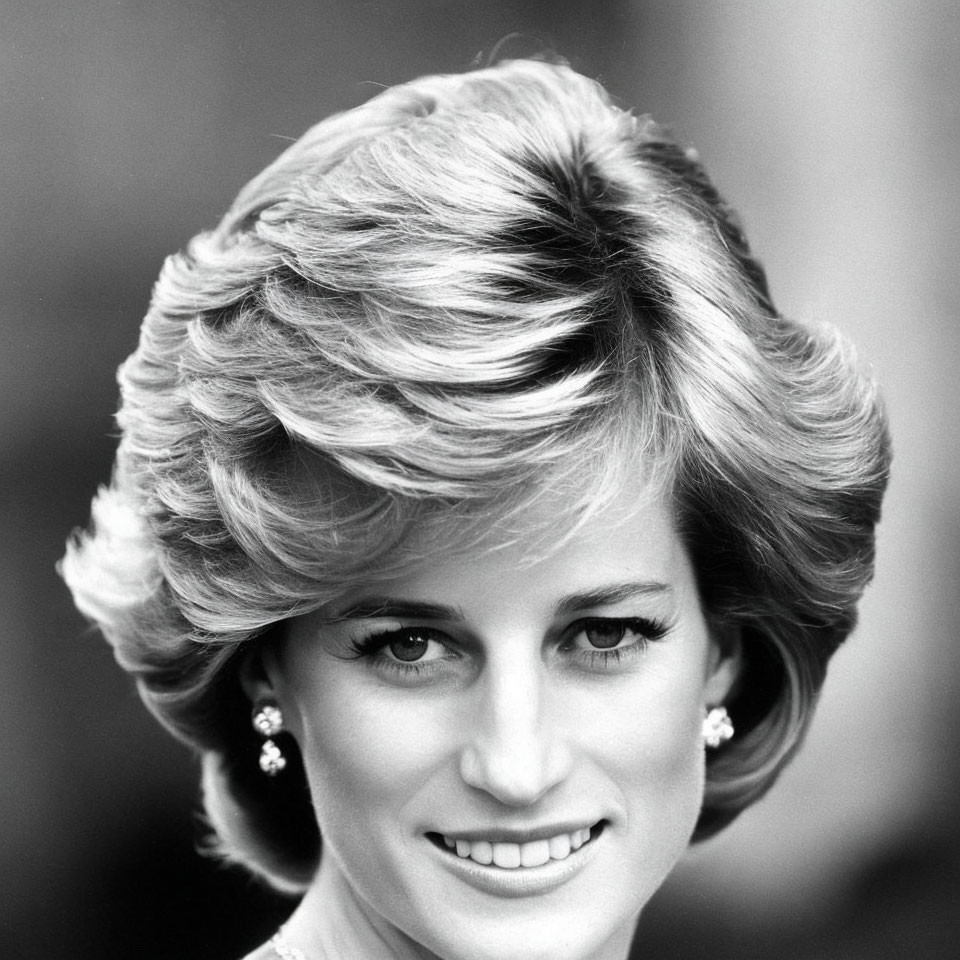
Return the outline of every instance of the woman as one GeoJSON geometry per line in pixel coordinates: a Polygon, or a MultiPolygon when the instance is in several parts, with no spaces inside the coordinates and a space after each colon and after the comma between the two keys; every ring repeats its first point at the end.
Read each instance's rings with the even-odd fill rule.
{"type": "Polygon", "coordinates": [[[738,225],[697,162],[650,122],[615,108],[598,85],[561,66],[529,61],[399,86],[312,129],[242,192],[222,223],[165,264],[135,353],[121,368],[123,433],[113,481],[93,502],[93,530],[71,543],[62,568],[80,609],[98,623],[160,722],[203,754],[204,801],[219,852],[302,900],[282,932],[251,958],[624,958],[639,912],[689,845],[715,833],[767,790],[803,738],[831,655],[855,623],[855,605],[872,572],[873,538],[889,461],[884,423],[873,388],[858,376],[837,336],[780,318],[738,225]]]}

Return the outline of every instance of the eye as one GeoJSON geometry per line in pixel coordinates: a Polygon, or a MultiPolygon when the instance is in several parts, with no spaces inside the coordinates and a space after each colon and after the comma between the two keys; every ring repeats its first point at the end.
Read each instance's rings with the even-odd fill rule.
{"type": "Polygon", "coordinates": [[[618,646],[628,633],[628,627],[624,622],[613,620],[598,620],[586,623],[582,630],[582,634],[591,647],[602,649],[608,649],[618,646]]]}
{"type": "Polygon", "coordinates": [[[352,640],[353,659],[361,660],[382,674],[409,682],[419,679],[426,679],[448,671],[454,661],[461,659],[460,654],[453,648],[451,639],[443,632],[426,627],[397,627],[376,632],[352,640]]]}
{"type": "Polygon", "coordinates": [[[381,654],[389,658],[403,663],[428,662],[445,657],[448,651],[435,635],[436,631],[414,628],[391,631],[371,639],[379,641],[381,654]]]}
{"type": "Polygon", "coordinates": [[[594,618],[580,621],[571,627],[569,645],[580,650],[611,650],[616,648],[661,638],[667,630],[663,625],[655,621],[642,618],[594,618]]]}
{"type": "Polygon", "coordinates": [[[642,618],[589,618],[570,625],[566,639],[560,646],[561,652],[567,653],[577,662],[588,668],[600,668],[609,669],[642,655],[650,643],[663,637],[667,631],[667,626],[657,621],[642,618]]]}

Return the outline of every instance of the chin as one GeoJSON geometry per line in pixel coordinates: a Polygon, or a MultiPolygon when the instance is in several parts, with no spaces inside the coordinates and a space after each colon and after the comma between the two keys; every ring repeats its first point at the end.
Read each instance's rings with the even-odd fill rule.
{"type": "Polygon", "coordinates": [[[611,941],[618,942],[618,956],[625,956],[633,931],[634,921],[630,921],[619,930],[611,931],[605,937],[595,921],[584,918],[575,925],[558,917],[527,923],[474,924],[471,928],[459,923],[455,936],[425,937],[429,949],[444,960],[584,960],[608,956],[605,950],[610,948],[611,941]]]}
{"type": "Polygon", "coordinates": [[[641,898],[629,903],[607,900],[606,905],[591,898],[577,897],[579,903],[570,903],[567,898],[537,897],[518,900],[499,900],[480,909],[459,909],[449,901],[436,904],[432,913],[422,916],[418,929],[408,930],[408,935],[442,960],[587,960],[626,956],[642,904],[641,898]]]}

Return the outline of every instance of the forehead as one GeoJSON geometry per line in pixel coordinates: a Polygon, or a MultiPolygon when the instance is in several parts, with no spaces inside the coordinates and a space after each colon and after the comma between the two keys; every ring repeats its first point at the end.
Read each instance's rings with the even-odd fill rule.
{"type": "Polygon", "coordinates": [[[352,598],[375,586],[414,596],[453,596],[482,589],[508,593],[518,583],[549,593],[554,587],[565,592],[591,589],[602,583],[644,581],[662,584],[684,574],[688,565],[685,551],[678,536],[671,501],[664,490],[635,477],[619,486],[613,496],[571,516],[569,499],[578,495],[574,490],[546,492],[521,510],[486,521],[474,517],[464,524],[439,516],[413,528],[399,550],[404,555],[349,593],[352,598]]]}

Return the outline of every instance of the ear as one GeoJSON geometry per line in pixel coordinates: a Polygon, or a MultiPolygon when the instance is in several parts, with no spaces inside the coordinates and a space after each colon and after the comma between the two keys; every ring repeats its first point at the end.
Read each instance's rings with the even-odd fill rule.
{"type": "Polygon", "coordinates": [[[252,643],[250,649],[241,653],[237,673],[240,685],[250,702],[251,708],[259,708],[266,701],[277,705],[282,711],[284,731],[299,741],[302,731],[302,724],[296,701],[284,680],[285,675],[282,667],[283,644],[277,642],[277,636],[252,643]]]}
{"type": "Polygon", "coordinates": [[[715,625],[711,631],[711,657],[709,670],[704,689],[704,698],[707,705],[718,705],[728,701],[742,674],[744,665],[742,631],[738,625],[715,625]]]}
{"type": "Polygon", "coordinates": [[[241,655],[238,676],[242,689],[253,705],[263,700],[278,700],[277,680],[279,665],[273,644],[253,643],[250,650],[241,655]]]}

